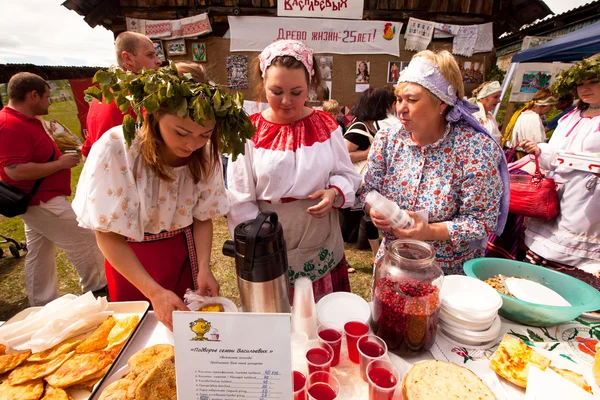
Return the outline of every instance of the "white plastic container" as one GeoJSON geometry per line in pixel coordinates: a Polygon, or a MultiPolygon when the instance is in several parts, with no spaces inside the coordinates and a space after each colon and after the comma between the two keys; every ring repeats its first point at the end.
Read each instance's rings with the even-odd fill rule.
{"type": "Polygon", "coordinates": [[[441,307],[439,317],[441,322],[442,320],[448,325],[453,326],[457,328],[464,328],[475,331],[484,331],[488,329],[492,324],[497,316],[497,313],[494,313],[491,318],[484,320],[478,320],[474,321],[467,319],[463,319],[456,315],[449,313],[441,307]]]}
{"type": "Polygon", "coordinates": [[[497,316],[490,327],[484,331],[474,331],[467,329],[454,327],[447,324],[442,320],[440,318],[439,327],[443,334],[455,341],[463,344],[476,346],[496,340],[500,333],[501,327],[501,321],[499,316],[497,316]]]}
{"type": "Polygon", "coordinates": [[[371,207],[383,215],[385,218],[390,220],[392,227],[402,229],[411,229],[414,225],[414,220],[394,202],[384,197],[378,192],[373,190],[367,194],[366,201],[371,207]]]}
{"type": "Polygon", "coordinates": [[[502,306],[503,302],[499,293],[486,283],[475,278],[459,275],[445,276],[444,284],[441,291],[442,307],[451,314],[457,313],[458,314],[467,315],[466,319],[481,320],[490,319],[502,306]]]}

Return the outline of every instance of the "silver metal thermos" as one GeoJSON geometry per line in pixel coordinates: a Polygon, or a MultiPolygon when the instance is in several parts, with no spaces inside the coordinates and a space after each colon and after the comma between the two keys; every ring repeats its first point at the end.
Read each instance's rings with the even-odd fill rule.
{"type": "Polygon", "coordinates": [[[288,265],[283,230],[276,213],[272,212],[261,212],[256,219],[247,221],[240,224],[234,229],[234,238],[225,242],[222,250],[224,255],[234,257],[235,261],[238,287],[243,311],[248,312],[283,313],[290,313],[288,265]]]}

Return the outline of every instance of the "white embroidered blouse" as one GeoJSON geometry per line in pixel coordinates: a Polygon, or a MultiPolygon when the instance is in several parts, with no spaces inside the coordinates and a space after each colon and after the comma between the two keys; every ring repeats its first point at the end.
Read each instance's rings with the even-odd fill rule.
{"type": "Polygon", "coordinates": [[[95,230],[118,233],[136,241],[142,241],[145,233],[153,234],[180,229],[192,225],[193,219],[206,220],[228,213],[229,203],[223,180],[221,163],[206,182],[195,184],[187,166],[173,168],[171,173],[174,179],[171,183],[161,180],[143,161],[138,140],[134,138],[131,147],[127,148],[120,125],[106,132],[93,146],[81,174],[75,198],[72,204],[80,226],[95,230]]]}
{"type": "Polygon", "coordinates": [[[361,181],[361,176],[357,174],[351,161],[338,123],[329,114],[316,110],[309,115],[291,124],[283,125],[269,122],[259,113],[251,115],[251,119],[257,130],[253,138],[246,143],[245,155],[241,156],[234,162],[229,164],[227,172],[228,190],[231,201],[231,210],[227,217],[231,232],[241,222],[255,218],[259,212],[257,200],[267,200],[278,204],[283,198],[305,199],[315,191],[333,186],[338,188],[342,194],[341,204],[335,203],[336,207],[346,208],[354,204],[356,191],[361,181]]]}

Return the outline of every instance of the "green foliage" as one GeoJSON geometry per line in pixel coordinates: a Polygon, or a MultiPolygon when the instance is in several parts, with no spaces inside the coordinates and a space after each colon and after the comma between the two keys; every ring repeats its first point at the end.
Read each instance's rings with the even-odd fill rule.
{"type": "Polygon", "coordinates": [[[503,81],[505,76],[506,72],[502,70],[494,63],[494,65],[487,71],[486,76],[486,80],[489,81],[497,81],[502,84],[503,81]]]}
{"type": "Polygon", "coordinates": [[[240,92],[230,93],[223,91],[214,82],[204,83],[196,82],[188,72],[179,77],[175,63],[171,62],[169,66],[163,67],[157,70],[143,70],[136,74],[118,69],[106,71],[100,69],[92,80],[100,86],[85,90],[86,95],[109,103],[114,102],[124,114],[131,107],[138,117],[136,122],[129,115],[125,116],[123,126],[124,136],[129,146],[135,135],[136,127],[142,126],[143,118],[142,108],[148,114],[154,113],[164,106],[168,107],[168,112],[183,118],[190,118],[202,126],[206,120],[214,120],[221,137],[222,151],[231,154],[235,160],[238,154],[243,154],[245,141],[253,136],[255,128],[243,108],[243,96],[240,92]]]}
{"type": "Polygon", "coordinates": [[[557,81],[552,85],[551,90],[561,97],[569,94],[573,94],[578,84],[585,80],[600,79],[600,58],[592,61],[588,60],[584,60],[575,64],[571,67],[560,72],[557,76],[557,81]]]}

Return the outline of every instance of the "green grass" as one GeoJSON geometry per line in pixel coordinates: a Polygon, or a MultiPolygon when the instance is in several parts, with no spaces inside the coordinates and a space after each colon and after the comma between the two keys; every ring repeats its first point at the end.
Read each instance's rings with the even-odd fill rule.
{"type": "MultiPolygon", "coordinates": [[[[0,321],[8,319],[28,306],[24,272],[24,257],[16,259],[11,256],[6,245],[4,245],[4,258],[0,259],[0,321]]],[[[225,240],[229,239],[229,234],[225,217],[219,217],[214,220],[214,229],[211,264],[212,269],[221,287],[221,295],[231,299],[240,305],[233,259],[224,256],[221,251],[222,246],[225,240]]],[[[372,268],[371,264],[372,256],[370,250],[356,250],[353,246],[346,244],[346,255],[348,263],[358,271],[350,276],[352,292],[368,300],[370,299],[370,291],[372,268]]],[[[75,269],[63,251],[58,249],[56,261],[59,278],[59,291],[61,295],[68,293],[81,294],[79,283],[79,277],[75,269]]],[[[22,219],[18,218],[5,218],[0,216],[0,233],[20,241],[25,241],[22,219]]],[[[81,171],[82,167],[77,165],[72,171],[72,180],[73,194],[81,171]]]]}

